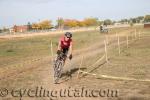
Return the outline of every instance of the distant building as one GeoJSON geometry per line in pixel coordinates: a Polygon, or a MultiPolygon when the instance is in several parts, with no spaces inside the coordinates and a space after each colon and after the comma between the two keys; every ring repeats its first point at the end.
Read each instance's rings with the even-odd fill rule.
{"type": "Polygon", "coordinates": [[[150,28],[150,22],[146,23],[144,23],[144,28],[150,28]]]}
{"type": "Polygon", "coordinates": [[[15,25],[13,28],[13,32],[25,32],[29,30],[31,28],[27,25],[17,26],[15,25]]]}

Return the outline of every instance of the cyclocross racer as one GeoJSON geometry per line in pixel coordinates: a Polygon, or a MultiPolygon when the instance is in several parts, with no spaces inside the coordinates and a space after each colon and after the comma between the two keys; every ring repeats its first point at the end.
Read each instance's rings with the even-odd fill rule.
{"type": "MultiPolygon", "coordinates": [[[[67,58],[68,53],[69,55],[69,58],[71,61],[72,57],[72,33],[70,32],[66,32],[63,37],[61,37],[60,41],[59,41],[57,53],[59,56],[60,52],[63,52],[66,56],[67,58]],[[68,51],[69,51],[70,52],[68,52],[68,51]]],[[[64,63],[66,59],[65,57],[64,63]]]]}

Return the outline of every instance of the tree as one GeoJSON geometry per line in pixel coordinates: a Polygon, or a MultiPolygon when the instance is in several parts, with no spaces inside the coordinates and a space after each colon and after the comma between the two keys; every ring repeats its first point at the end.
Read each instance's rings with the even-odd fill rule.
{"type": "Polygon", "coordinates": [[[112,23],[113,22],[109,19],[105,19],[107,20],[104,20],[104,25],[111,25],[112,23]]]}
{"type": "Polygon", "coordinates": [[[70,28],[79,26],[78,25],[78,21],[77,20],[67,19],[65,20],[64,21],[64,26],[70,28]]]}
{"type": "Polygon", "coordinates": [[[130,27],[133,27],[134,24],[132,23],[134,22],[130,22],[130,27]]]}
{"type": "Polygon", "coordinates": [[[31,30],[32,28],[32,26],[30,22],[28,22],[27,27],[28,25],[28,30],[31,30]]]}
{"type": "Polygon", "coordinates": [[[10,30],[8,28],[4,27],[3,27],[2,31],[4,32],[8,32],[10,30]]]}
{"type": "Polygon", "coordinates": [[[137,22],[136,18],[130,18],[130,21],[128,22],[135,24],[133,23],[137,23],[137,22]]]}
{"type": "Polygon", "coordinates": [[[116,22],[117,21],[112,21],[112,25],[114,25],[116,22]]]}
{"type": "Polygon", "coordinates": [[[86,26],[97,26],[98,24],[98,19],[96,18],[88,18],[84,19],[84,22],[86,26]]]}
{"type": "Polygon", "coordinates": [[[128,23],[128,19],[121,19],[119,22],[122,24],[127,23],[128,23]]]}
{"type": "Polygon", "coordinates": [[[41,29],[43,30],[44,29],[48,29],[52,27],[51,21],[49,20],[44,20],[38,23],[34,23],[31,25],[32,29],[38,29],[36,30],[41,29]]]}
{"type": "Polygon", "coordinates": [[[150,15],[146,15],[144,18],[144,22],[150,22],[150,15]]]}
{"type": "Polygon", "coordinates": [[[52,27],[51,21],[49,20],[44,20],[39,23],[39,28],[42,29],[48,29],[52,27]]]}
{"type": "Polygon", "coordinates": [[[105,22],[103,21],[98,20],[98,24],[99,26],[103,24],[105,22]]]}
{"type": "Polygon", "coordinates": [[[0,29],[0,33],[2,33],[2,29],[0,29]]]}
{"type": "Polygon", "coordinates": [[[86,26],[84,22],[85,21],[77,21],[77,26],[82,27],[86,26]]]}
{"type": "Polygon", "coordinates": [[[64,23],[64,22],[63,18],[58,18],[57,22],[57,26],[59,29],[63,29],[64,23]]]}
{"type": "Polygon", "coordinates": [[[144,16],[139,16],[135,19],[138,20],[136,22],[138,23],[143,22],[144,18],[144,16]]]}
{"type": "Polygon", "coordinates": [[[37,29],[38,30],[40,28],[38,24],[37,23],[33,23],[32,25],[32,29],[37,29]]]}

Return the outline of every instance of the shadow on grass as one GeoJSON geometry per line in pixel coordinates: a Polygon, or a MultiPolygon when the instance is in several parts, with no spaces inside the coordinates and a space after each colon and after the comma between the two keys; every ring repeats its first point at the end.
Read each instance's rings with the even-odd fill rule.
{"type": "MultiPolygon", "coordinates": [[[[59,84],[62,83],[69,81],[69,79],[71,79],[73,74],[74,74],[80,69],[76,68],[73,68],[75,69],[72,69],[69,71],[62,73],[61,78],[61,80],[63,81],[59,82],[59,84]]],[[[85,70],[87,68],[80,68],[81,70],[85,70]]]]}

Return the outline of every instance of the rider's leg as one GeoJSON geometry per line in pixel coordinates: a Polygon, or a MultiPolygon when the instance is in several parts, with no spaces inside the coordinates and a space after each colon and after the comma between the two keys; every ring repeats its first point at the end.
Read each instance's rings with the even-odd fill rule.
{"type": "MultiPolygon", "coordinates": [[[[68,54],[69,48],[64,49],[64,52],[63,52],[65,55],[64,60],[64,64],[65,66],[65,62],[68,54]]],[[[70,78],[71,76],[71,70],[70,68],[67,72],[67,74],[70,78]]]]}
{"type": "Polygon", "coordinates": [[[64,56],[64,64],[65,66],[65,62],[67,57],[68,52],[68,48],[64,48],[63,50],[64,56]]]}
{"type": "MultiPolygon", "coordinates": [[[[55,57],[55,61],[56,61],[59,55],[59,54],[56,53],[55,57]]],[[[60,48],[60,52],[61,51],[64,49],[60,48]]]]}

